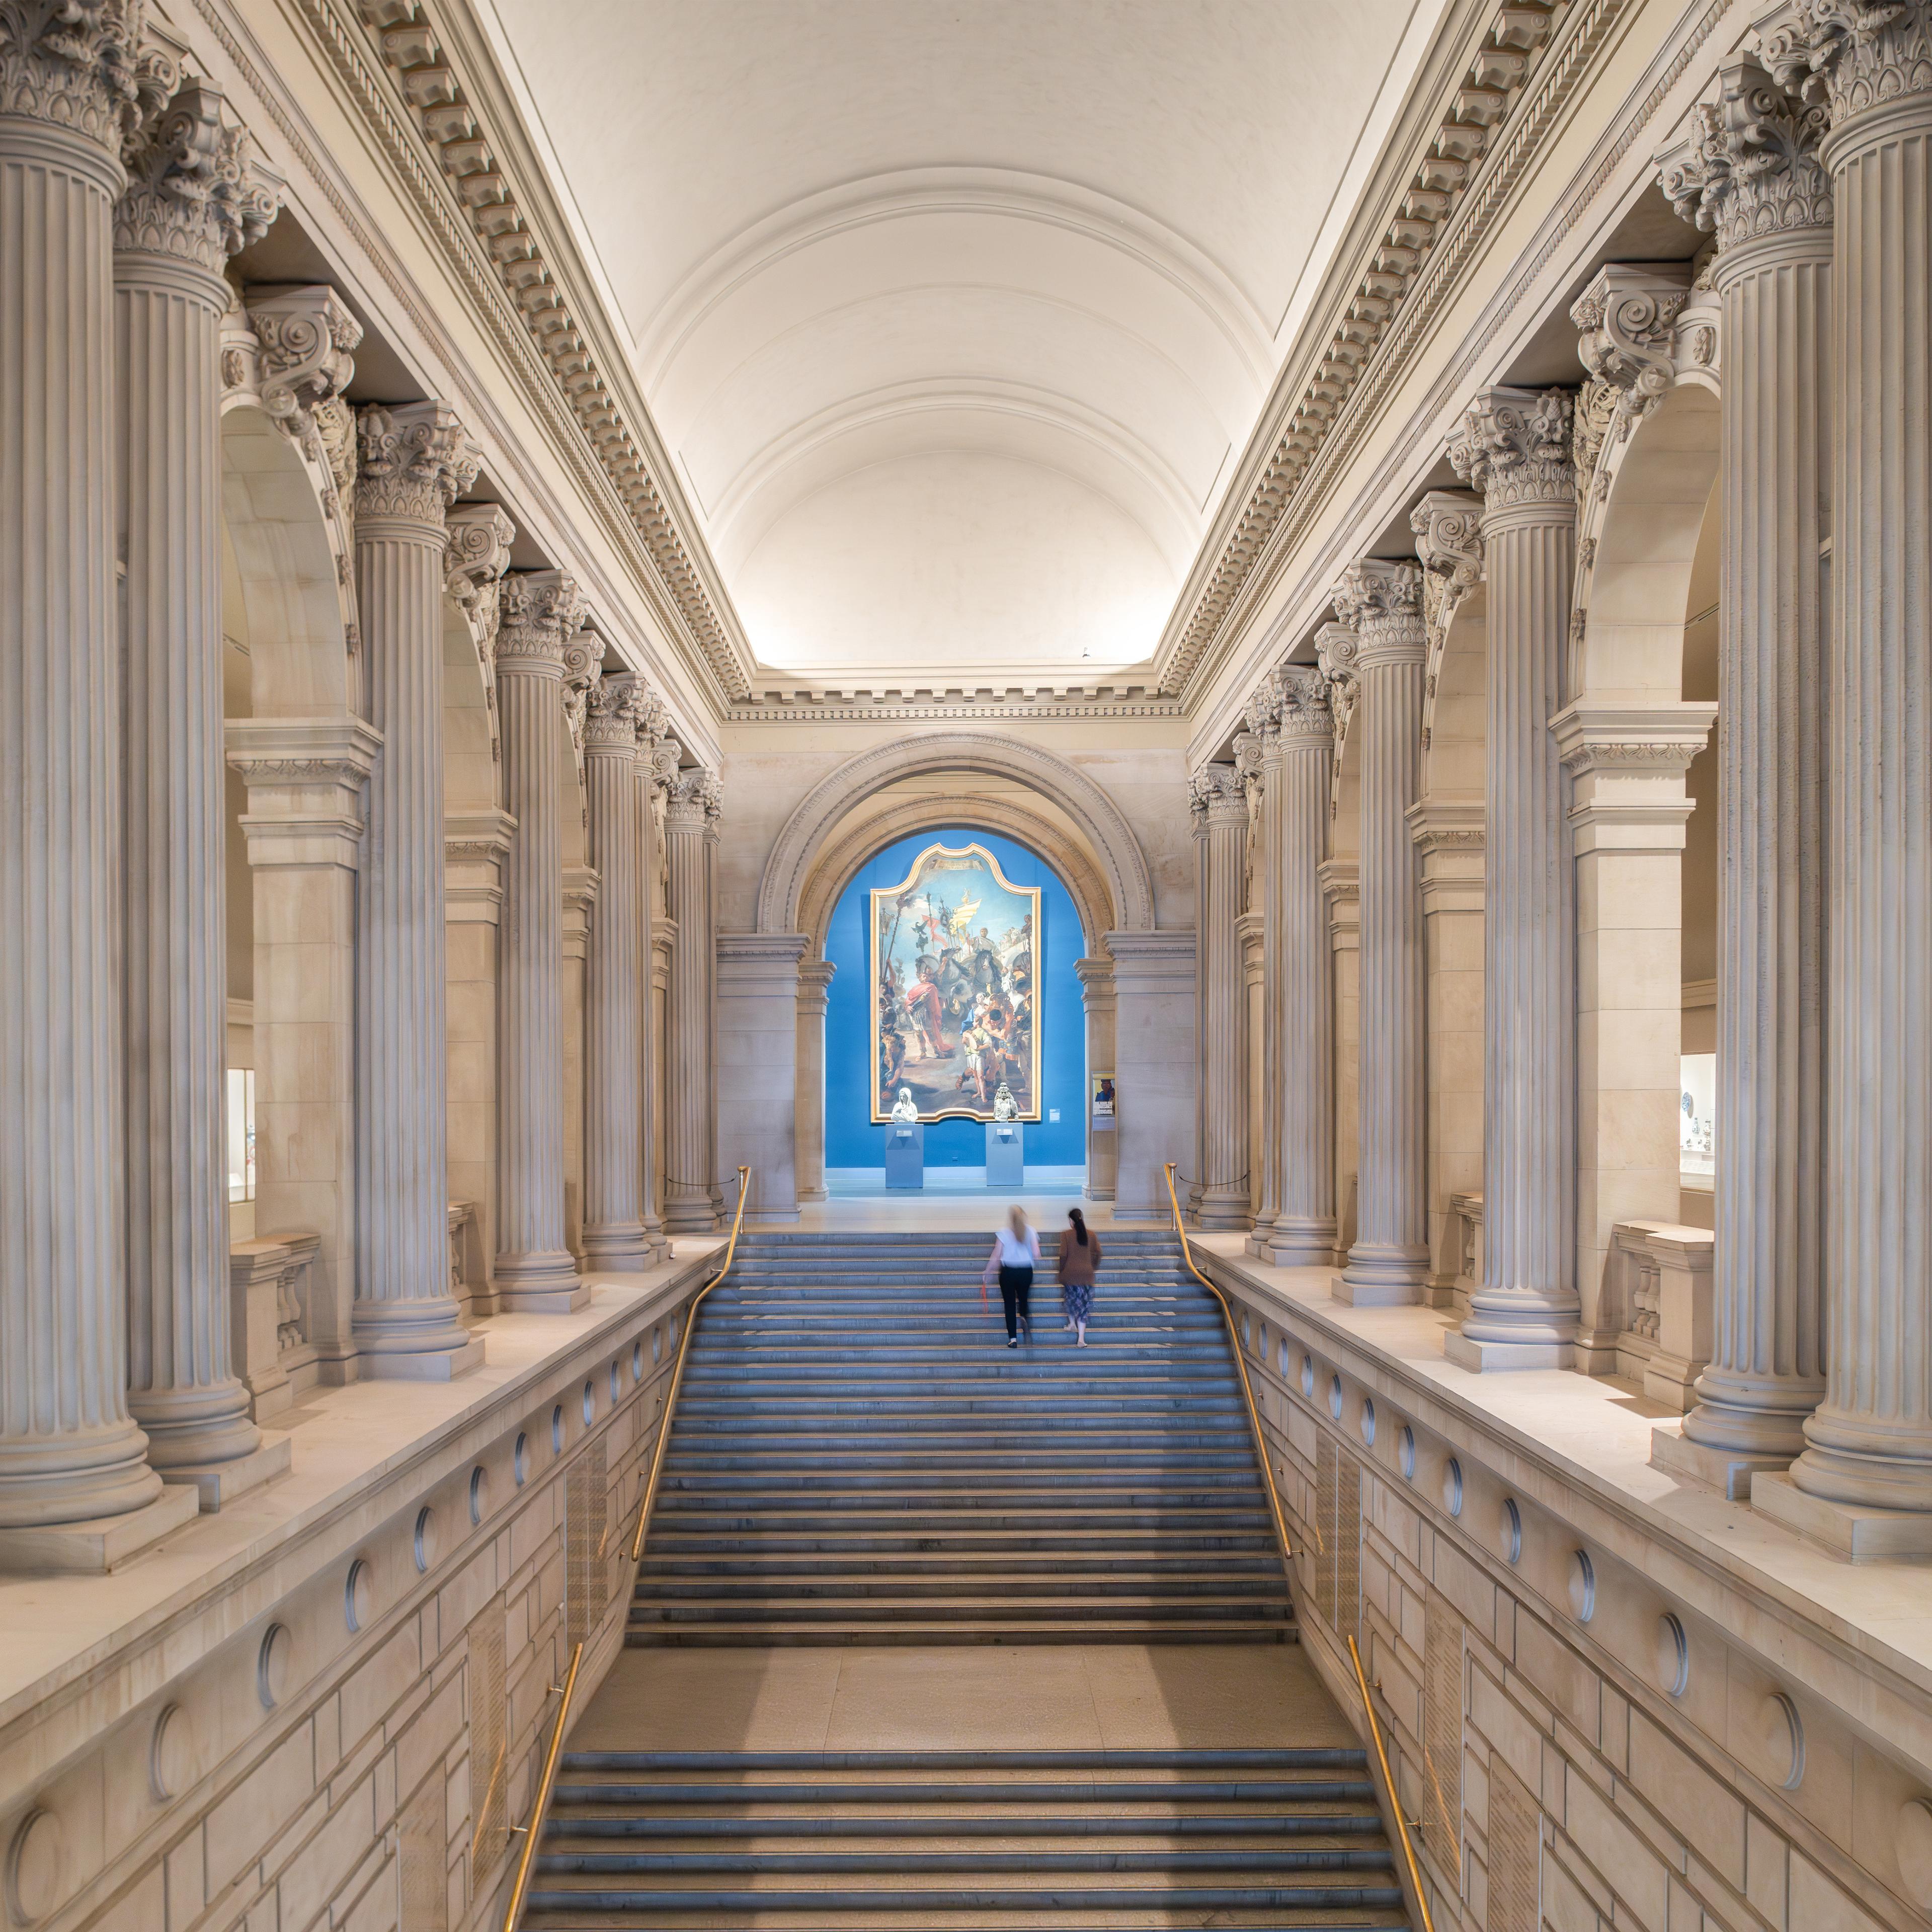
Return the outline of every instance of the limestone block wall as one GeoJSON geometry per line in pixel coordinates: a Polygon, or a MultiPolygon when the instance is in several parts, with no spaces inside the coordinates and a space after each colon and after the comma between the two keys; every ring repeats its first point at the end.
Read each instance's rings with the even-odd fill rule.
{"type": "MultiPolygon", "coordinates": [[[[574,1318],[574,1340],[504,1376],[496,1367],[523,1318],[487,1326],[496,1390],[467,1400],[458,1422],[387,1459],[362,1481],[269,1532],[259,1523],[242,1549],[0,1707],[0,1856],[6,1863],[6,1924],[88,1932],[465,1932],[495,1925],[557,1705],[554,1694],[576,1640],[586,1643],[580,1691],[586,1698],[622,1642],[634,1519],[688,1301],[708,1271],[697,1259],[655,1288],[625,1294],[603,1318],[574,1318]]],[[[7,1586],[9,1631],[30,1648],[42,1643],[28,1584],[7,1586]]],[[[143,1594],[140,1568],[89,1588],[143,1594]]]]}
{"type": "MultiPolygon", "coordinates": [[[[1876,1932],[1932,1924],[1932,1691],[1850,1630],[1770,1588],[1754,1588],[1697,1546],[1588,1498],[1562,1459],[1406,1376],[1389,1359],[1310,1318],[1217,1258],[1207,1262],[1232,1295],[1298,1550],[1295,1594],[1304,1645],[1346,1709],[1361,1708],[1344,1638],[1355,1636],[1371,1683],[1442,1932],[1876,1932]]],[[[1917,1570],[1897,1576],[1900,1604],[1924,1589],[1917,1570]]]]}

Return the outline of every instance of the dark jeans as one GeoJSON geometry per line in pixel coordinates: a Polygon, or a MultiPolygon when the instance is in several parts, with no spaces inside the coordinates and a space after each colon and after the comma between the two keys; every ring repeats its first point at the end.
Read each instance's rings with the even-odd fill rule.
{"type": "Polygon", "coordinates": [[[1034,1274],[1030,1267],[1010,1267],[1002,1265],[999,1270],[999,1282],[1008,1338],[1016,1338],[1017,1332],[1016,1322],[1026,1323],[1030,1329],[1029,1299],[1034,1274]]]}

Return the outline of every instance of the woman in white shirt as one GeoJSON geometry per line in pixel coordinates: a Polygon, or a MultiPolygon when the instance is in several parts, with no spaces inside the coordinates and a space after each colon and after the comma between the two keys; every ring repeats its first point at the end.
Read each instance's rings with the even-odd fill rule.
{"type": "Polygon", "coordinates": [[[1040,1252],[1037,1233],[1028,1225],[1022,1208],[1016,1204],[1009,1209],[1007,1227],[998,1233],[984,1274],[989,1282],[997,1270],[1005,1318],[1008,1348],[1016,1347],[1022,1330],[1031,1340],[1028,1304],[1034,1271],[1040,1252]]]}

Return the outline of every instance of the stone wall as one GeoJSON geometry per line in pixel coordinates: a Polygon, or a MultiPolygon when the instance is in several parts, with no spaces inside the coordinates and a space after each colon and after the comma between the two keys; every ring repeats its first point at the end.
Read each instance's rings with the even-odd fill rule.
{"type": "MultiPolygon", "coordinates": [[[[1560,1454],[1484,1417],[1383,1354],[1270,1292],[1236,1262],[1200,1256],[1232,1293],[1294,1539],[1297,1602],[1305,1646],[1346,1709],[1361,1708],[1344,1639],[1355,1636],[1371,1683],[1441,1932],[1865,1932],[1932,1924],[1932,1695],[1894,1652],[1745,1573],[1633,1508],[1618,1510],[1560,1454]]],[[[1923,1604],[1924,1574],[1914,1570],[1905,1593],[1923,1604]]]]}
{"type": "MultiPolygon", "coordinates": [[[[43,1649],[62,1588],[122,1594],[124,1624],[0,1704],[0,1825],[9,1924],[115,1932],[467,1931],[499,1923],[504,1894],[573,1643],[586,1643],[578,1696],[585,1700],[623,1641],[631,1534],[686,1306],[707,1270],[696,1258],[565,1321],[526,1317],[486,1324],[492,1365],[460,1385],[460,1413],[312,1508],[277,1512],[300,1469],[328,1454],[321,1436],[355,1426],[331,1406],[418,1395],[394,1382],[314,1392],[296,1478],[262,1492],[238,1553],[154,1602],[168,1545],[106,1582],[0,1585],[0,1615],[22,1654],[43,1649]],[[575,1335],[504,1373],[514,1338],[548,1330],[575,1335]]],[[[240,1508],[191,1526],[182,1538],[236,1534],[240,1508]]]]}

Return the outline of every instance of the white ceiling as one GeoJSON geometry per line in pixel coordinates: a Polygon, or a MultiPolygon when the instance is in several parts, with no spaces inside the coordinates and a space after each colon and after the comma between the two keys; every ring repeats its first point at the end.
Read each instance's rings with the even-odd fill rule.
{"type": "Polygon", "coordinates": [[[640,376],[760,660],[816,681],[1088,678],[1150,654],[1208,519],[1444,0],[575,0],[560,31],[556,0],[480,0],[573,218],[634,347],[640,376]]]}

